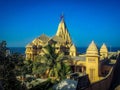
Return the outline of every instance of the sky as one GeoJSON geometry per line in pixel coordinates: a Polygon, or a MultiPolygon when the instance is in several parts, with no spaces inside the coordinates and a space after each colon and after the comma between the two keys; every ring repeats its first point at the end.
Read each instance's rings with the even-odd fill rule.
{"type": "Polygon", "coordinates": [[[24,47],[35,38],[40,36],[41,34],[45,34],[51,37],[55,35],[57,31],[58,25],[60,23],[60,19],[62,12],[64,15],[64,19],[69,32],[73,42],[77,47],[87,47],[91,42],[93,39],[99,48],[104,42],[109,48],[109,46],[116,47],[120,47],[120,37],[119,39],[120,33],[120,1],[118,0],[0,0],[0,41],[4,40],[7,42],[7,46],[10,47],[24,47]]]}

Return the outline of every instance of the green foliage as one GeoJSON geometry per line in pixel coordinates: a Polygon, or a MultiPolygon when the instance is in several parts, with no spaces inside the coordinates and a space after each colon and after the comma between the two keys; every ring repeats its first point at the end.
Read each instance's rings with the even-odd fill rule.
{"type": "Polygon", "coordinates": [[[38,74],[43,75],[47,69],[45,65],[39,62],[33,62],[33,69],[32,67],[33,74],[38,74]]]}
{"type": "Polygon", "coordinates": [[[44,53],[46,53],[42,56],[40,55],[36,56],[34,61],[33,62],[33,69],[32,67],[33,74],[38,74],[42,76],[42,75],[46,76],[43,74],[45,74],[47,70],[48,72],[48,77],[54,77],[58,80],[62,80],[66,78],[67,74],[69,74],[71,70],[70,67],[71,66],[69,66],[65,64],[64,65],[64,60],[66,60],[66,56],[65,58],[64,53],[60,52],[61,53],[55,53],[55,47],[48,44],[49,45],[46,45],[43,49],[44,53]]]}
{"type": "Polygon", "coordinates": [[[50,79],[48,79],[48,80],[41,83],[40,83],[32,88],[28,90],[52,90],[53,82],[52,84],[50,79]]]}
{"type": "Polygon", "coordinates": [[[29,60],[25,60],[27,61],[24,61],[24,68],[23,68],[24,70],[25,67],[25,71],[23,70],[24,71],[26,75],[27,74],[31,74],[32,73],[33,61],[29,60]]]}
{"type": "Polygon", "coordinates": [[[0,79],[2,86],[4,90],[22,90],[22,88],[19,81],[16,79],[15,70],[15,64],[14,60],[12,56],[6,56],[6,50],[7,50],[6,46],[6,42],[4,41],[3,40],[0,44],[0,79]]]}
{"type": "Polygon", "coordinates": [[[65,79],[67,74],[70,73],[71,69],[70,71],[70,66],[69,66],[65,64],[64,63],[63,61],[67,58],[63,55],[65,54],[61,52],[59,53],[55,53],[55,47],[50,45],[48,45],[44,47],[43,50],[45,52],[44,56],[40,57],[45,59],[42,59],[47,61],[43,63],[49,66],[49,77],[55,77],[59,80],[65,79]]]}
{"type": "Polygon", "coordinates": [[[0,53],[1,55],[0,56],[3,57],[6,55],[6,51],[7,49],[6,45],[7,45],[6,41],[2,41],[1,43],[0,41],[0,53]]]}
{"type": "Polygon", "coordinates": [[[71,69],[69,65],[68,67],[68,65],[63,63],[62,66],[63,67],[59,70],[59,74],[60,78],[59,76],[60,80],[61,80],[65,79],[67,75],[71,73],[71,69]]]}
{"type": "MultiPolygon", "coordinates": [[[[43,56],[37,55],[34,61],[29,60],[25,60],[25,59],[22,54],[16,53],[15,53],[9,56],[6,56],[6,43],[4,42],[2,42],[0,46],[0,78],[2,82],[2,85],[5,90],[23,90],[25,89],[25,85],[24,88],[20,85],[21,81],[20,83],[16,78],[16,74],[18,76],[26,76],[26,74],[33,74],[41,76],[45,76],[46,71],[48,70],[48,78],[52,76],[57,78],[59,80],[65,79],[67,74],[70,73],[70,67],[63,62],[65,58],[63,53],[55,53],[55,48],[50,45],[45,46],[43,49],[43,51],[46,53],[43,56]]],[[[55,82],[53,83],[57,82],[55,81],[50,82],[52,81],[47,80],[49,81],[42,83],[41,84],[34,87],[30,90],[36,90],[36,88],[39,88],[41,90],[46,90],[44,89],[50,90],[50,87],[54,84],[51,82],[55,82]]]]}
{"type": "Polygon", "coordinates": [[[24,68],[24,61],[23,63],[24,59],[22,55],[18,53],[15,53],[10,56],[11,57],[13,62],[14,62],[15,68],[15,73],[17,76],[22,74],[22,68],[24,68]]]}

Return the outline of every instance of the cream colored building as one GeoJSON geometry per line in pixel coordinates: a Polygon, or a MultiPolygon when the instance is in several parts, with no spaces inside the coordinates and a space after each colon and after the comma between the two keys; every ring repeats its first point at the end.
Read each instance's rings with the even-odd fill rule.
{"type": "Polygon", "coordinates": [[[99,65],[100,67],[99,63],[100,65],[99,60],[99,52],[95,43],[93,42],[95,41],[92,41],[88,48],[86,52],[86,65],[87,69],[86,67],[86,73],[89,74],[90,81],[95,81],[99,80],[99,69],[100,71],[99,67],[100,69],[99,65]]]}
{"type": "MultiPolygon", "coordinates": [[[[100,69],[104,66],[102,64],[106,62],[108,59],[102,58],[100,58],[100,54],[101,54],[97,47],[97,46],[93,40],[88,47],[86,51],[86,54],[73,57],[72,58],[72,64],[70,64],[72,68],[73,71],[75,72],[79,72],[84,74],[88,74],[90,81],[93,82],[99,81],[102,77],[102,76],[101,72],[102,74],[102,69],[100,69]]],[[[108,55],[108,52],[104,52],[105,55],[108,55]]],[[[107,47],[103,49],[105,50],[103,51],[107,51],[107,47]]],[[[107,58],[107,56],[105,57],[107,58]]]]}
{"type": "Polygon", "coordinates": [[[56,35],[52,37],[48,37],[47,35],[43,34],[39,37],[35,38],[32,42],[27,45],[26,46],[26,52],[25,50],[26,56],[26,60],[34,60],[35,56],[39,55],[43,55],[44,53],[42,50],[43,47],[48,44],[52,44],[55,43],[56,53],[60,52],[64,52],[66,56],[67,55],[76,56],[76,48],[74,44],[73,44],[69,33],[65,23],[64,20],[64,18],[62,18],[60,24],[59,22],[58,29],[56,35]]]}
{"type": "Polygon", "coordinates": [[[103,44],[100,49],[100,58],[103,59],[107,58],[108,56],[108,50],[105,44],[103,42],[103,44]]]}
{"type": "Polygon", "coordinates": [[[101,66],[101,61],[104,61],[102,60],[108,57],[108,52],[107,48],[105,44],[103,44],[100,50],[100,52],[98,49],[96,45],[93,40],[91,43],[88,47],[86,51],[86,54],[82,55],[77,55],[77,50],[75,46],[72,42],[71,38],[65,23],[64,18],[62,18],[60,23],[59,23],[57,32],[55,36],[51,37],[49,37],[44,34],[43,34],[39,37],[36,38],[26,46],[26,60],[34,60],[35,56],[40,55],[44,55],[44,53],[42,49],[45,45],[49,44],[53,45],[51,44],[55,43],[55,51],[56,53],[60,52],[64,52],[66,54],[64,55],[69,55],[71,57],[71,61],[72,61],[70,64],[71,67],[73,72],[80,72],[84,74],[88,74],[89,76],[90,81],[93,82],[98,81],[100,78],[101,70],[102,64],[101,66]]]}

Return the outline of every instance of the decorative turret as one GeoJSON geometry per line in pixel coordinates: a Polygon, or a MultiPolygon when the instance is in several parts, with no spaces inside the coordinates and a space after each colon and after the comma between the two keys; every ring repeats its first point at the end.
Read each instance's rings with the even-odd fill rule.
{"type": "Polygon", "coordinates": [[[96,45],[93,40],[87,49],[86,54],[88,56],[98,56],[98,50],[96,45]]]}
{"type": "Polygon", "coordinates": [[[67,29],[66,25],[64,21],[64,17],[62,15],[61,22],[59,24],[58,29],[56,35],[57,36],[58,36],[62,38],[68,43],[72,43],[72,39],[71,41],[70,35],[67,29]]]}
{"type": "Polygon", "coordinates": [[[70,47],[70,56],[76,56],[76,48],[74,44],[70,47]]]}
{"type": "Polygon", "coordinates": [[[86,69],[86,73],[89,74],[89,78],[91,82],[95,82],[95,81],[99,80],[99,59],[98,50],[96,44],[95,45],[94,41],[92,41],[88,48],[86,52],[86,64],[87,68],[86,69]]]}
{"type": "Polygon", "coordinates": [[[103,44],[100,49],[100,58],[103,59],[108,57],[108,50],[105,44],[103,42],[103,44]]]}

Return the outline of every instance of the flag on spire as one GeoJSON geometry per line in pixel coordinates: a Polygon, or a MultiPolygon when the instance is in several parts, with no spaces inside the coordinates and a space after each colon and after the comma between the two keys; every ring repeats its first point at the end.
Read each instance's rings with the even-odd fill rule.
{"type": "Polygon", "coordinates": [[[64,14],[62,13],[60,17],[60,20],[64,19],[64,14]]]}

